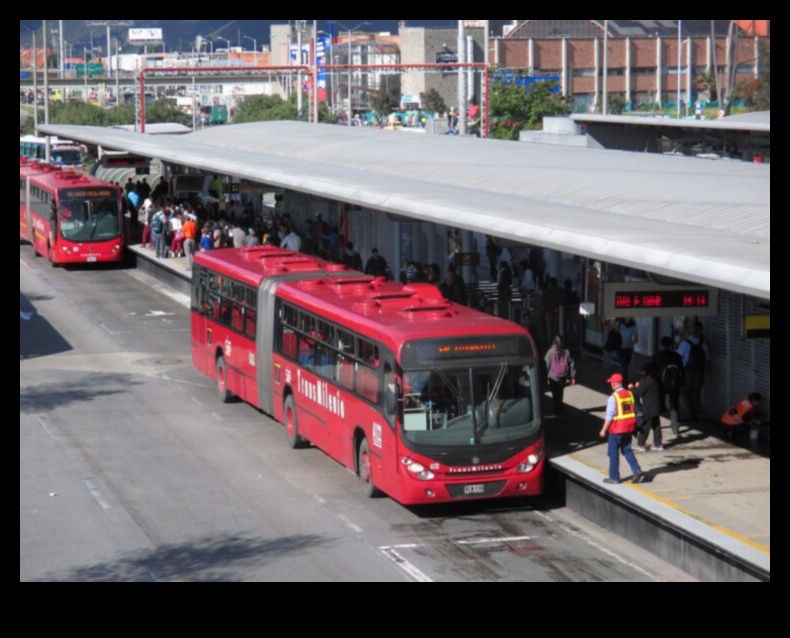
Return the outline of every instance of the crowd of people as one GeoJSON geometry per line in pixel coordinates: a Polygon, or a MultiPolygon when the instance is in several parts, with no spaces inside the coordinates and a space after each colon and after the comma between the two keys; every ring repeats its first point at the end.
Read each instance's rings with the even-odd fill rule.
{"type": "Polygon", "coordinates": [[[162,178],[153,190],[144,178],[135,183],[130,177],[125,187],[124,206],[134,232],[139,229],[141,247],[155,251],[156,258],[163,259],[185,257],[189,268],[196,252],[226,247],[273,245],[316,256],[331,262],[344,264],[351,269],[391,280],[399,279],[402,284],[426,282],[437,285],[448,300],[463,304],[467,304],[466,285],[454,264],[450,262],[445,275],[438,263],[423,264],[417,261],[404,260],[397,278],[393,272],[386,258],[374,247],[365,261],[351,241],[342,242],[338,227],[325,221],[321,214],[317,214],[299,227],[290,216],[277,206],[263,215],[256,212],[250,204],[243,206],[235,200],[224,206],[196,203],[185,200],[175,203],[168,197],[167,182],[162,178]]]}
{"type": "MultiPolygon", "coordinates": [[[[125,186],[124,206],[130,217],[132,227],[141,226],[141,246],[154,251],[158,259],[185,257],[189,268],[196,252],[225,247],[273,245],[317,256],[373,276],[399,281],[403,284],[429,283],[437,286],[448,300],[488,313],[507,317],[507,307],[514,287],[526,295],[540,295],[540,311],[547,324],[538,326],[532,311],[524,310],[521,323],[535,336],[543,361],[546,383],[552,397],[554,416],[562,416],[564,388],[576,382],[575,363],[561,335],[555,315],[559,306],[579,305],[579,297],[568,278],[560,288],[556,278],[546,275],[546,260],[542,249],[535,247],[517,261],[502,259],[502,251],[491,241],[486,247],[497,297],[493,300],[486,292],[478,291],[469,299],[467,288],[454,259],[450,259],[445,274],[439,264],[404,259],[396,277],[385,257],[374,247],[365,261],[350,241],[341,242],[337,226],[328,224],[319,213],[298,228],[289,215],[276,207],[264,215],[255,212],[252,206],[233,201],[225,206],[197,204],[185,200],[175,204],[168,196],[167,182],[162,178],[153,189],[144,178],[135,183],[130,178],[125,186]],[[551,337],[545,348],[541,347],[541,336],[546,326],[551,337]]],[[[635,408],[635,451],[663,451],[660,416],[669,413],[672,434],[679,436],[679,420],[691,423],[699,419],[708,351],[702,324],[695,322],[675,349],[675,341],[667,335],[661,339],[661,347],[642,369],[638,379],[630,382],[631,364],[639,338],[637,326],[631,317],[614,322],[604,347],[615,351],[620,385],[633,395],[635,408]],[[652,447],[646,444],[652,434],[652,447]]],[[[754,431],[754,424],[763,425],[758,409],[761,397],[754,393],[738,403],[721,421],[729,435],[754,431]]]]}

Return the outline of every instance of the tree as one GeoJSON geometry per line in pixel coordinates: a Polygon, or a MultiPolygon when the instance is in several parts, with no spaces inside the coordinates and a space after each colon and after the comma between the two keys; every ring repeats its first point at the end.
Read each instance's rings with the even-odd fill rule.
{"type": "Polygon", "coordinates": [[[695,87],[698,91],[704,92],[706,101],[716,101],[718,98],[716,91],[716,79],[714,75],[711,71],[706,69],[698,73],[694,81],[695,87]]]}
{"type": "Polygon", "coordinates": [[[620,115],[625,112],[627,104],[625,94],[621,93],[609,93],[607,101],[607,113],[620,115]]]}
{"type": "Polygon", "coordinates": [[[770,111],[770,43],[763,40],[760,41],[759,55],[760,69],[758,77],[739,86],[736,91],[736,97],[745,99],[749,106],[756,110],[766,110],[770,111]]]}
{"type": "Polygon", "coordinates": [[[179,109],[172,99],[160,99],[152,102],[146,105],[146,121],[149,123],[176,123],[191,127],[192,121],[191,117],[179,109]]]}
{"type": "Polygon", "coordinates": [[[391,83],[385,88],[371,94],[370,101],[371,107],[380,118],[385,118],[392,113],[400,109],[400,100],[401,90],[400,81],[391,83]]]}
{"type": "Polygon", "coordinates": [[[521,130],[534,130],[542,128],[543,117],[569,114],[573,98],[557,93],[558,85],[556,81],[538,81],[530,84],[526,90],[522,85],[515,83],[495,83],[492,88],[490,105],[491,113],[491,137],[498,139],[517,140],[521,130]]]}
{"type": "Polygon", "coordinates": [[[234,117],[234,123],[240,123],[260,121],[289,120],[297,120],[298,113],[295,95],[287,101],[276,95],[253,95],[245,98],[241,103],[234,117]]]}
{"type": "Polygon", "coordinates": [[[53,124],[69,124],[91,126],[108,126],[108,117],[106,109],[84,102],[74,102],[52,101],[50,104],[50,114],[49,121],[53,124]]]}
{"type": "Polygon", "coordinates": [[[432,88],[425,92],[420,94],[423,110],[432,113],[441,114],[447,112],[448,108],[444,99],[437,89],[432,88]]]}

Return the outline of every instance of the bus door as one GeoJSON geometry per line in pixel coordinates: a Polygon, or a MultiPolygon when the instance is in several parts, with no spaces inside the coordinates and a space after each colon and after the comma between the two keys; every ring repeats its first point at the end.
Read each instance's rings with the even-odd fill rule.
{"type": "Polygon", "coordinates": [[[399,412],[399,405],[400,390],[397,374],[397,367],[394,354],[390,350],[382,348],[380,373],[381,381],[380,414],[375,418],[371,433],[370,449],[375,454],[380,454],[382,471],[376,474],[374,469],[374,480],[377,486],[388,494],[397,494],[398,490],[400,469],[398,461],[400,457],[398,438],[397,419],[399,412]]]}
{"type": "Polygon", "coordinates": [[[275,415],[274,404],[275,400],[282,401],[282,392],[285,385],[285,380],[281,375],[283,371],[273,367],[273,356],[275,328],[277,307],[275,294],[280,279],[268,278],[263,280],[259,290],[258,299],[256,339],[256,363],[258,384],[257,393],[258,407],[267,414],[275,415]]]}
{"type": "Polygon", "coordinates": [[[35,231],[32,218],[31,209],[30,184],[30,179],[26,178],[25,196],[24,205],[24,213],[26,228],[26,240],[33,246],[35,239],[35,231]]]}

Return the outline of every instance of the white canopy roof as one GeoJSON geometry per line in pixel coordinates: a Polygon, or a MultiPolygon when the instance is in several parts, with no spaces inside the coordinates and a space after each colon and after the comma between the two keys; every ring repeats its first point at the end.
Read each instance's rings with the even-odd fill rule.
{"type": "Polygon", "coordinates": [[[181,136],[147,135],[113,129],[65,125],[39,126],[42,132],[127,151],[209,171],[335,199],[379,210],[555,249],[770,300],[770,165],[510,142],[469,137],[407,134],[370,128],[281,121],[219,126],[181,136]]]}

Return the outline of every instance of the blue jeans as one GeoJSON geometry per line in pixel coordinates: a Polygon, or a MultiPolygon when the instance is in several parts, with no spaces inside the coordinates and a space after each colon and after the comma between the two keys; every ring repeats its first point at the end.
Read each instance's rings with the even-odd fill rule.
{"type": "Polygon", "coordinates": [[[620,482],[619,459],[619,455],[621,452],[629,465],[634,475],[642,471],[637,461],[631,446],[632,437],[632,433],[622,434],[616,434],[608,433],[609,478],[616,481],[620,482]]]}
{"type": "Polygon", "coordinates": [[[155,253],[157,258],[163,258],[167,257],[168,252],[165,240],[165,235],[161,232],[152,232],[154,248],[155,248],[155,253]]]}

